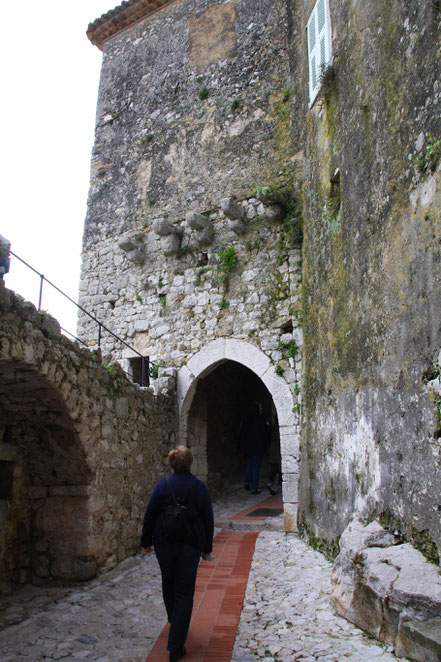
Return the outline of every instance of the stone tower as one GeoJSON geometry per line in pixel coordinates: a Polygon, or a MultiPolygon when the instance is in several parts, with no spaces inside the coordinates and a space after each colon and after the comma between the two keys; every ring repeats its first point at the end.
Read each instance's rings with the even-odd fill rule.
{"type": "MultiPolygon", "coordinates": [[[[251,400],[260,400],[280,439],[286,528],[299,527],[331,551],[351,517],[379,518],[435,556],[440,543],[441,446],[440,399],[441,304],[440,215],[441,102],[439,45],[441,17],[439,2],[334,0],[130,0],[89,25],[88,36],[103,52],[89,203],[84,235],[81,304],[160,368],[156,387],[176,388],[180,414],[180,439],[195,451],[198,472],[215,490],[240,479],[242,467],[234,446],[241,415],[251,400]]],[[[104,334],[102,347],[128,371],[137,372],[136,358],[104,334]]],[[[81,337],[93,345],[97,329],[83,316],[79,325],[81,337]]]]}

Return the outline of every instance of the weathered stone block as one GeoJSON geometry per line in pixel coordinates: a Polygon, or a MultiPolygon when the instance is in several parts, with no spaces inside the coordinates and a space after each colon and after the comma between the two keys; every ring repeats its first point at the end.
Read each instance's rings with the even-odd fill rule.
{"type": "Polygon", "coordinates": [[[265,206],[264,213],[265,218],[272,222],[277,222],[281,221],[284,215],[283,209],[278,205],[273,205],[269,206],[265,206]]]}
{"type": "Polygon", "coordinates": [[[161,250],[165,256],[170,256],[175,255],[178,251],[180,247],[181,243],[180,237],[176,234],[169,234],[171,235],[161,237],[161,250]]]}
{"type": "Polygon", "coordinates": [[[199,246],[203,247],[208,246],[213,243],[214,236],[213,234],[213,230],[210,226],[204,229],[196,232],[196,240],[199,246]]]}
{"type": "Polygon", "coordinates": [[[223,212],[229,219],[234,220],[241,220],[243,217],[245,212],[243,207],[237,202],[236,198],[232,197],[228,197],[221,200],[221,207],[223,212]]]}
{"type": "MultiPolygon", "coordinates": [[[[409,619],[426,620],[437,616],[441,617],[441,578],[437,567],[429,562],[415,549],[409,543],[395,545],[394,537],[374,521],[365,527],[356,519],[346,530],[340,539],[340,553],[336,560],[332,576],[332,601],[338,613],[376,637],[397,647],[401,646],[401,654],[408,654],[412,647],[409,641],[409,629],[403,628],[403,624],[409,619]]],[[[419,653],[411,659],[419,660],[434,659],[419,653]]]]}
{"type": "Polygon", "coordinates": [[[246,224],[239,220],[232,220],[229,224],[230,229],[236,234],[240,236],[241,235],[243,235],[246,231],[246,224]]]}
{"type": "Polygon", "coordinates": [[[398,656],[404,656],[419,662],[439,662],[441,659],[441,618],[424,621],[406,621],[401,624],[399,636],[396,646],[395,653],[398,656]]]}
{"type": "Polygon", "coordinates": [[[284,502],[284,528],[286,532],[298,532],[297,521],[297,517],[298,511],[297,504],[284,502]]]}
{"type": "Polygon", "coordinates": [[[182,237],[184,231],[179,227],[171,223],[164,218],[160,218],[155,220],[152,227],[154,232],[161,237],[166,237],[170,235],[177,235],[178,237],[182,237]]]}
{"type": "Polygon", "coordinates": [[[204,230],[210,228],[212,224],[209,218],[203,215],[196,212],[188,212],[186,215],[186,221],[189,227],[194,230],[204,230]]]}
{"type": "Polygon", "coordinates": [[[137,237],[131,236],[124,236],[126,237],[121,237],[118,241],[118,245],[121,250],[126,251],[132,251],[137,248],[138,248],[139,244],[139,240],[137,237]]]}

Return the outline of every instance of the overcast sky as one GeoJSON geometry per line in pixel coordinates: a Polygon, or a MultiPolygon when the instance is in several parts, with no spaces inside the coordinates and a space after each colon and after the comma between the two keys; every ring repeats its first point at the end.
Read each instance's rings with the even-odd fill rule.
{"type": "MultiPolygon", "coordinates": [[[[82,231],[85,217],[101,57],[101,52],[89,42],[85,34],[88,24],[120,3],[116,0],[22,0],[18,3],[11,0],[2,4],[3,32],[0,47],[2,70],[2,101],[0,105],[1,131],[1,206],[0,233],[11,241],[11,250],[31,265],[76,301],[78,296],[82,231]]],[[[10,272],[5,277],[6,286],[37,305],[40,279],[12,258],[10,272]]],[[[54,315],[70,331],[75,331],[76,311],[46,284],[43,293],[42,308],[54,315]]]]}

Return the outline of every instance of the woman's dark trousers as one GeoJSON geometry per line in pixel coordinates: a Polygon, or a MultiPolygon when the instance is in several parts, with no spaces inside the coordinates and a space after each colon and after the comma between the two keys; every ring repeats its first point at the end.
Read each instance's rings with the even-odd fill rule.
{"type": "Polygon", "coordinates": [[[193,606],[193,602],[197,570],[200,559],[200,552],[196,549],[182,543],[156,545],[155,552],[161,569],[163,597],[170,627],[167,650],[175,652],[180,652],[184,646],[190,623],[193,606]]]}

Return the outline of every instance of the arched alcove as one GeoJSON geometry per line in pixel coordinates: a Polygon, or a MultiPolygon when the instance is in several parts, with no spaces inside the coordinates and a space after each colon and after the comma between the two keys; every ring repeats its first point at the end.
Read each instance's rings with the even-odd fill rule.
{"type": "Polygon", "coordinates": [[[94,575],[95,569],[87,559],[88,503],[89,484],[91,478],[84,451],[69,415],[60,397],[44,376],[38,374],[34,369],[19,361],[0,361],[0,477],[2,485],[0,497],[0,589],[9,590],[12,585],[28,582],[37,583],[86,579],[94,575]]]}
{"type": "Polygon", "coordinates": [[[210,343],[192,357],[178,372],[178,397],[180,416],[180,437],[182,442],[190,445],[196,460],[195,471],[202,478],[207,480],[210,474],[209,457],[210,442],[206,442],[209,425],[207,418],[207,398],[204,392],[204,381],[212,373],[216,382],[216,371],[226,363],[233,362],[250,370],[266,390],[275,410],[279,427],[283,480],[283,496],[285,512],[285,529],[291,531],[296,529],[298,494],[298,464],[299,456],[298,421],[293,411],[293,397],[284,379],[276,374],[270,360],[261,350],[247,342],[230,339],[219,339],[210,343]]]}

